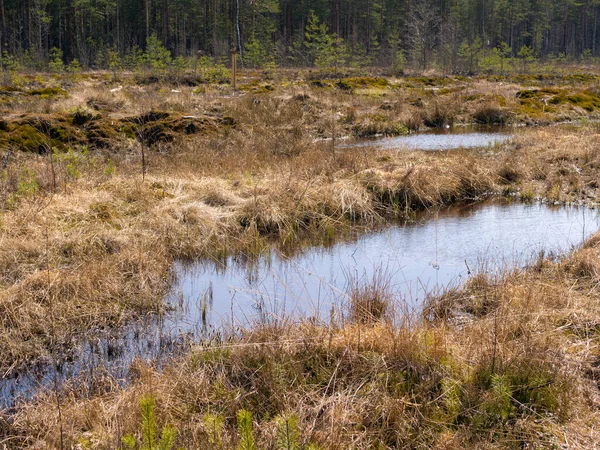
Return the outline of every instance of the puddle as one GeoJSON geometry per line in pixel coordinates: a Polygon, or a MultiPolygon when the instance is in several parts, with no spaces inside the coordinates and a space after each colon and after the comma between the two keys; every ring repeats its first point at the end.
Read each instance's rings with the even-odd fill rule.
{"type": "Polygon", "coordinates": [[[11,408],[22,399],[29,399],[42,389],[51,389],[55,386],[66,387],[71,390],[90,395],[103,389],[103,383],[108,377],[111,381],[120,380],[121,385],[125,385],[131,376],[132,365],[136,359],[150,361],[159,367],[165,362],[190,346],[184,335],[174,333],[174,329],[166,330],[163,326],[163,320],[154,316],[129,325],[125,330],[121,329],[109,334],[102,334],[92,337],[80,337],[81,346],[74,351],[70,358],[58,361],[48,358],[37,370],[33,369],[0,380],[0,411],[11,408]]]}
{"type": "Polygon", "coordinates": [[[508,133],[506,127],[499,127],[477,127],[444,129],[395,137],[383,138],[367,139],[345,145],[340,145],[340,148],[345,148],[376,147],[384,149],[405,149],[414,150],[437,151],[465,148],[473,148],[493,146],[501,144],[512,139],[512,134],[508,133]]]}
{"type": "Polygon", "coordinates": [[[450,208],[436,213],[426,213],[416,222],[362,235],[352,241],[339,242],[329,248],[317,247],[305,249],[289,259],[275,251],[254,261],[232,256],[223,263],[175,264],[177,279],[168,300],[174,311],[160,320],[153,318],[133,325],[119,335],[86,341],[72,361],[59,363],[59,370],[25,375],[0,382],[0,407],[13,405],[18,397],[29,397],[41,386],[52,386],[55,378],[68,381],[77,375],[77,389],[93,391],[95,384],[106,373],[126,383],[132,361],[139,357],[159,364],[189,343],[214,335],[224,328],[232,329],[256,322],[270,322],[287,318],[311,317],[327,322],[332,312],[338,319],[342,317],[349,285],[353,280],[368,282],[375,277],[384,277],[403,310],[419,310],[426,295],[452,285],[459,285],[469,276],[469,272],[496,271],[515,266],[522,267],[531,262],[542,252],[558,255],[570,250],[599,229],[599,217],[596,211],[584,207],[554,208],[539,204],[530,205],[490,202],[482,204],[450,208]]]}
{"type": "Polygon", "coordinates": [[[293,258],[286,258],[275,251],[253,263],[243,263],[232,257],[224,265],[210,264],[177,265],[178,280],[170,300],[177,310],[166,322],[166,326],[188,333],[219,328],[225,325],[244,325],[257,321],[276,320],[281,317],[315,317],[328,321],[332,306],[341,314],[351,281],[367,282],[378,276],[387,280],[397,299],[410,309],[419,309],[426,294],[461,283],[470,272],[499,271],[505,268],[526,266],[542,252],[558,255],[570,250],[599,228],[599,217],[596,211],[585,208],[555,208],[539,205],[489,203],[449,209],[436,214],[430,213],[418,222],[363,235],[354,242],[341,242],[328,249],[312,248],[293,258]]]}

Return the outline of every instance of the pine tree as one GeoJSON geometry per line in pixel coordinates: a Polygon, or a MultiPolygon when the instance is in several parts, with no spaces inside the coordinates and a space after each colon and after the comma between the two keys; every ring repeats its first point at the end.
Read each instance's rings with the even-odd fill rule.
{"type": "Polygon", "coordinates": [[[144,56],[148,65],[155,70],[161,72],[165,70],[170,64],[172,60],[171,53],[164,47],[162,43],[154,33],[148,38],[146,50],[144,56]]]}
{"type": "Polygon", "coordinates": [[[322,69],[332,68],[336,69],[347,64],[348,55],[347,48],[344,40],[337,36],[329,34],[327,25],[320,22],[314,11],[311,11],[305,33],[305,44],[309,51],[313,64],[322,69]]]}
{"type": "Polygon", "coordinates": [[[253,33],[248,40],[245,47],[244,61],[246,65],[250,67],[257,68],[263,67],[267,63],[267,59],[266,52],[264,47],[255,36],[253,33]]]}

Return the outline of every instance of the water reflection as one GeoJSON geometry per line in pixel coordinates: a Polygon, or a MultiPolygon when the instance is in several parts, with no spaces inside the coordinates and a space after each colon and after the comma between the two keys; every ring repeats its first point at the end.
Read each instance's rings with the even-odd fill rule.
{"type": "Polygon", "coordinates": [[[31,397],[40,387],[51,387],[56,379],[61,383],[76,379],[69,388],[91,393],[102,385],[102,377],[108,375],[126,383],[131,373],[131,365],[138,358],[160,365],[171,356],[187,349],[190,343],[219,335],[221,330],[258,322],[271,322],[293,318],[310,317],[327,322],[332,317],[342,320],[350,284],[384,276],[401,310],[419,309],[426,294],[464,282],[470,270],[499,271],[507,267],[524,266],[543,251],[547,254],[560,254],[573,248],[600,227],[597,212],[586,208],[553,208],[539,204],[527,204],[490,203],[455,207],[424,215],[415,223],[394,226],[335,244],[329,247],[309,247],[287,258],[275,250],[257,259],[231,256],[223,261],[176,265],[177,280],[167,300],[173,312],[163,317],[150,317],[108,336],[94,337],[92,332],[70,359],[56,363],[57,370],[41,370],[2,380],[0,384],[0,407],[13,405],[17,399],[31,397]]]}
{"type": "Polygon", "coordinates": [[[472,127],[470,128],[455,128],[443,129],[394,137],[389,137],[368,139],[364,139],[357,142],[347,144],[339,147],[353,148],[360,147],[376,147],[386,149],[403,149],[433,151],[438,151],[465,148],[473,148],[493,146],[509,141],[512,137],[505,127],[472,127]]]}
{"type": "Polygon", "coordinates": [[[333,307],[341,314],[350,282],[357,279],[369,280],[381,273],[387,277],[399,302],[418,309],[427,293],[461,283],[471,270],[499,271],[506,267],[523,266],[543,251],[547,254],[560,254],[577,245],[598,228],[598,217],[595,211],[585,208],[552,208],[542,205],[494,203],[457,207],[429,214],[416,223],[394,226],[378,232],[366,234],[351,242],[340,242],[329,248],[313,247],[289,259],[275,251],[252,262],[232,257],[224,264],[176,264],[178,279],[171,297],[180,299],[178,307],[172,300],[176,312],[166,320],[166,326],[188,331],[194,327],[217,328],[225,324],[244,325],[255,320],[285,316],[301,317],[312,316],[327,320],[333,307]],[[201,300],[209,286],[213,307],[209,312],[201,300]]]}

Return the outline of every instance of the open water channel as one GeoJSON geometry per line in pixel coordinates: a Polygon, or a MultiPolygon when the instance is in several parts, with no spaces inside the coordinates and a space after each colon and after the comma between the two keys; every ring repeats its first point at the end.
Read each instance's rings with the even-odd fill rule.
{"type": "MultiPolygon", "coordinates": [[[[319,321],[344,320],[350,284],[368,283],[374,279],[384,280],[396,300],[397,312],[419,311],[426,296],[463,283],[472,273],[499,273],[503,270],[526,266],[542,254],[560,256],[578,246],[600,227],[598,212],[586,207],[553,207],[537,203],[526,204],[497,200],[430,211],[409,222],[394,225],[325,247],[304,248],[289,257],[274,250],[256,259],[233,256],[218,262],[175,263],[175,282],[167,299],[171,312],[161,317],[151,317],[109,335],[93,336],[82,339],[81,346],[68,361],[60,361],[51,368],[0,379],[0,407],[11,407],[21,398],[31,397],[42,387],[69,382],[78,389],[92,390],[96,381],[106,374],[127,383],[132,362],[137,359],[151,361],[159,365],[179,350],[188,348],[190,343],[217,336],[224,330],[232,332],[255,323],[312,318],[319,321]]],[[[478,146],[494,145],[488,140],[478,146]]],[[[456,134],[446,135],[455,140],[456,134]]]]}

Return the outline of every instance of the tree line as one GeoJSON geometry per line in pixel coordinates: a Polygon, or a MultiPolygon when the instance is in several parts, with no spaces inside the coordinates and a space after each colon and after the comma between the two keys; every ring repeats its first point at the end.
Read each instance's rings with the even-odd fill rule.
{"type": "Polygon", "coordinates": [[[452,73],[484,71],[488,65],[503,66],[504,62],[518,57],[525,62],[537,58],[563,60],[591,59],[599,56],[598,21],[600,0],[0,0],[0,45],[3,67],[16,64],[39,69],[60,63],[103,68],[141,57],[154,47],[168,52],[167,59],[209,57],[216,61],[225,59],[233,47],[238,50],[242,64],[247,67],[365,65],[394,67],[400,70],[407,64],[422,69],[435,67],[452,73]]]}

